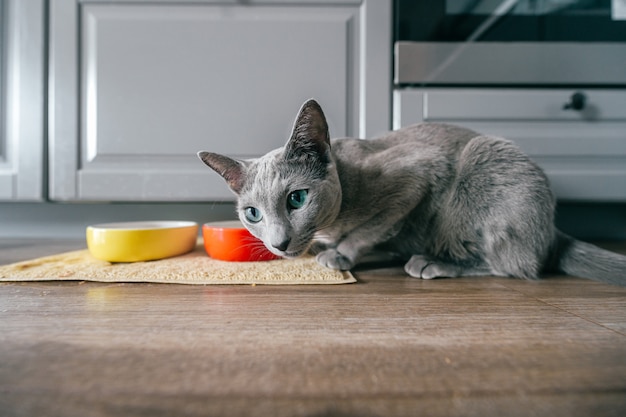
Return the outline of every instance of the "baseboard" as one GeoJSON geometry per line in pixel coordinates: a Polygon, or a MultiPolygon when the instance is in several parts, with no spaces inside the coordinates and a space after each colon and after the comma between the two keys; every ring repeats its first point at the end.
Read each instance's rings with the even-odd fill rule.
{"type": "MultiPolygon", "coordinates": [[[[87,224],[124,221],[153,220],[189,220],[201,223],[213,221],[236,219],[234,203],[102,203],[95,204],[59,203],[0,203],[0,237],[83,238],[87,224]]],[[[563,202],[558,205],[556,219],[557,227],[566,233],[583,240],[626,240],[626,203],[585,203],[563,202]]]]}

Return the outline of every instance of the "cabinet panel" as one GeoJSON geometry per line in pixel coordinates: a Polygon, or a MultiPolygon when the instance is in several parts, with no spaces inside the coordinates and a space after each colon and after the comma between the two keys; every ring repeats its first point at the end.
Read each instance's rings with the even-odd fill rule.
{"type": "MultiPolygon", "coordinates": [[[[88,2],[79,7],[53,2],[51,10],[53,43],[61,46],[53,65],[64,66],[64,54],[77,60],[80,71],[75,77],[80,98],[74,117],[58,115],[57,120],[71,128],[72,117],[80,126],[73,135],[51,133],[59,148],[75,148],[75,153],[59,152],[52,154],[51,165],[60,181],[51,181],[51,193],[56,200],[165,200],[232,199],[229,189],[196,159],[197,150],[209,150],[240,158],[254,157],[285,144],[298,106],[309,97],[316,97],[325,109],[333,137],[366,133],[365,115],[369,112],[387,113],[382,108],[388,101],[370,105],[364,101],[368,76],[375,80],[390,74],[384,69],[365,75],[364,65],[378,56],[365,48],[366,4],[325,6],[265,5],[219,5],[210,3],[108,3],[88,2]],[[75,12],[80,23],[75,34],[80,40],[80,50],[66,47],[71,38],[60,24],[75,12]]],[[[390,3],[378,2],[369,12],[378,12],[388,6],[388,13],[378,14],[390,21],[390,3]]],[[[57,81],[72,87],[73,79],[58,72],[57,81]]],[[[52,97],[53,104],[59,108],[66,98],[52,97]]],[[[389,126],[370,126],[382,132],[389,126]]]]}
{"type": "Polygon", "coordinates": [[[348,38],[353,12],[349,10],[307,10],[275,8],[263,9],[229,7],[107,6],[87,5],[83,11],[83,86],[85,93],[83,124],[83,167],[103,157],[193,154],[209,143],[214,151],[242,157],[255,155],[282,145],[300,101],[307,91],[322,92],[337,133],[346,134],[348,91],[347,73],[348,61],[348,38]],[[282,131],[277,131],[275,124],[281,124],[282,131]],[[282,102],[292,106],[273,106],[282,102]]]}
{"type": "Polygon", "coordinates": [[[580,111],[564,110],[563,106],[574,91],[564,89],[536,90],[442,89],[415,89],[397,90],[394,94],[394,128],[421,122],[440,122],[462,125],[482,133],[504,137],[513,140],[545,170],[550,179],[557,198],[565,200],[608,201],[626,201],[626,92],[618,90],[592,90],[584,92],[588,98],[586,110],[580,111]]]}
{"type": "Polygon", "coordinates": [[[43,196],[43,173],[45,165],[43,156],[44,142],[43,126],[44,122],[44,49],[43,45],[44,11],[44,0],[28,2],[12,0],[0,2],[0,71],[0,200],[15,200],[26,201],[41,200],[43,196]]]}

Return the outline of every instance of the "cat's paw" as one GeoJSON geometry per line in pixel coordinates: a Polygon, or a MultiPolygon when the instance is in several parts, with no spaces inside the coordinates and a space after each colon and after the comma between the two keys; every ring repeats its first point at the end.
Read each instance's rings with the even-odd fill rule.
{"type": "Polygon", "coordinates": [[[431,279],[441,277],[452,277],[457,276],[457,271],[448,265],[440,263],[427,256],[421,255],[413,255],[405,265],[405,272],[413,277],[425,279],[431,279]]]}
{"type": "Polygon", "coordinates": [[[317,254],[316,258],[317,262],[326,267],[332,269],[343,270],[347,270],[351,269],[355,265],[352,261],[342,254],[335,249],[329,249],[317,254]]]}

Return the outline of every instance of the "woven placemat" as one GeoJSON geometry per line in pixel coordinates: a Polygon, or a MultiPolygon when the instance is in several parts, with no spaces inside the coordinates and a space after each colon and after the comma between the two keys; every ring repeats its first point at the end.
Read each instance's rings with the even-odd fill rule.
{"type": "Polygon", "coordinates": [[[192,284],[204,285],[213,284],[260,284],[283,285],[310,284],[341,284],[357,282],[350,272],[331,270],[320,265],[311,257],[258,262],[227,262],[212,259],[206,255],[202,246],[198,245],[194,251],[184,255],[155,261],[128,263],[111,263],[96,259],[85,249],[0,266],[0,282],[25,281],[58,281],[69,280],[111,282],[138,282],[192,284]]]}

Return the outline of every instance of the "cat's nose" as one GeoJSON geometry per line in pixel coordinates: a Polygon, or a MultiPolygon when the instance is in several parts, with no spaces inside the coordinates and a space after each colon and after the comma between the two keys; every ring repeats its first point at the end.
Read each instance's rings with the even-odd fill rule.
{"type": "Polygon", "coordinates": [[[276,249],[280,251],[284,251],[288,248],[290,241],[289,237],[288,239],[287,239],[283,241],[278,244],[272,244],[272,246],[276,249]]]}

